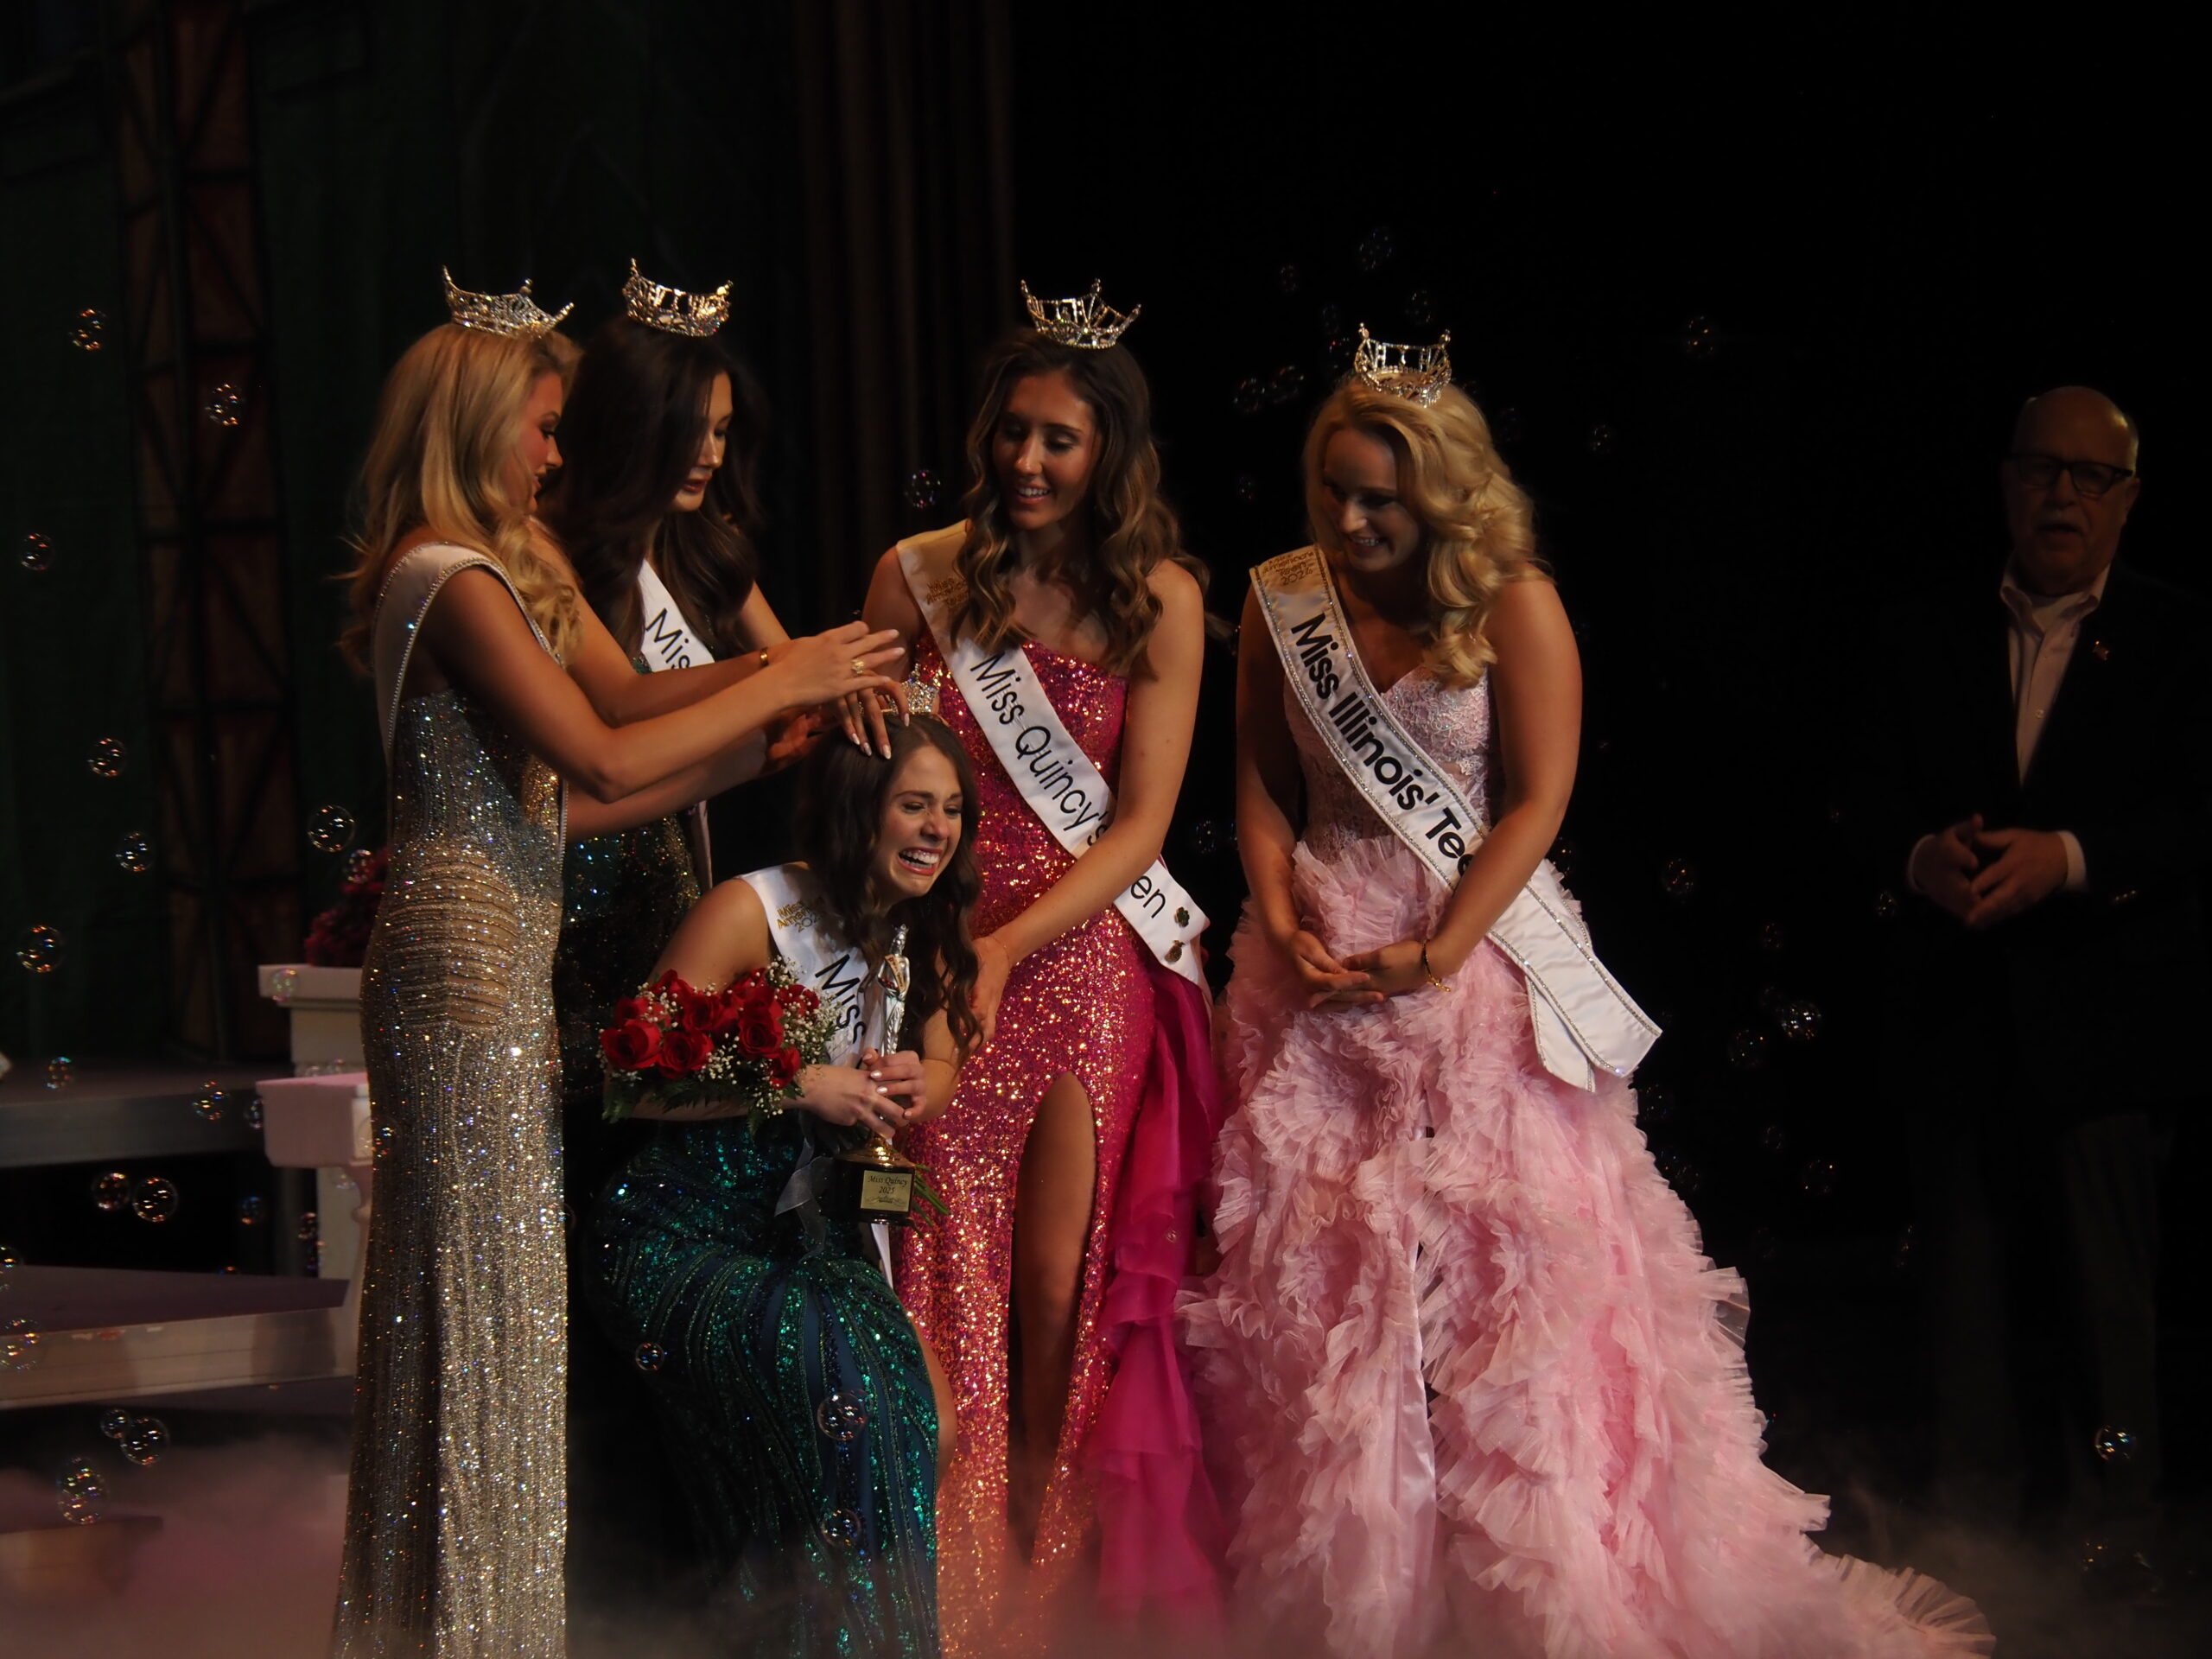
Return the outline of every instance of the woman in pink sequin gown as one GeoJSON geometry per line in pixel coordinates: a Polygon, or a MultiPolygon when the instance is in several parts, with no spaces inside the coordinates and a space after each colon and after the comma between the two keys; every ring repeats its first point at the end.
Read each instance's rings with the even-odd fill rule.
{"type": "Polygon", "coordinates": [[[986,364],[983,404],[969,436],[969,521],[893,549],[879,567],[866,613],[914,641],[916,677],[939,688],[939,715],[964,743],[979,779],[974,845],[984,886],[976,912],[980,1002],[995,1001],[995,1027],[944,1117],[906,1141],[945,1194],[949,1218],[903,1230],[895,1265],[899,1295],[950,1374],[958,1413],[958,1448],[939,1494],[940,1605],[948,1653],[1028,1646],[1062,1614],[1209,1609],[1217,1596],[1211,1500],[1173,1341],[1172,1303],[1188,1262],[1196,1196],[1219,1114],[1203,990],[1158,963],[1113,904],[1158,855],[1189,752],[1204,644],[1202,588],[1179,553],[1174,519],[1160,500],[1144,379],[1122,348],[1086,349],[1025,330],[986,364]],[[916,585],[938,592],[958,637],[1022,652],[1069,732],[1116,792],[1112,823],[1079,859],[1065,852],[1017,791],[950,677],[916,598],[916,585]]]}
{"type": "Polygon", "coordinates": [[[1740,1279],[1704,1258],[1694,1218],[1654,1169],[1627,1085],[1600,1071],[1594,1092],[1558,1080],[1538,1059],[1521,970],[1485,935],[1554,838],[1572,785],[1581,700],[1574,642],[1553,587],[1533,563],[1529,515],[1471,402],[1451,388],[1427,406],[1352,379],[1322,408],[1306,450],[1309,509],[1363,664],[1405,732],[1458,781],[1489,829],[1451,891],[1361,798],[1293,695],[1257,601],[1248,604],[1240,638],[1239,840],[1253,893],[1234,943],[1225,1061],[1236,1105],[1216,1153],[1220,1268],[1182,1308],[1220,1461],[1241,1478],[1230,1550],[1239,1615],[1287,1651],[1384,1659],[1433,1652],[1689,1659],[1986,1651],[1980,1615],[1932,1580],[1822,1555],[1804,1535],[1824,1524],[1825,1503],[1768,1471],[1742,1352],[1720,1311],[1743,1299],[1740,1279]]]}

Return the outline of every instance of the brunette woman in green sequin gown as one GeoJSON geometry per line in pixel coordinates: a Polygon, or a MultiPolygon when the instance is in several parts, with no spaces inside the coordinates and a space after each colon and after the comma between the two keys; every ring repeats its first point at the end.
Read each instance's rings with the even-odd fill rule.
{"type": "Polygon", "coordinates": [[[980,885],[963,822],[974,783],[957,740],[923,715],[891,733],[892,760],[839,742],[821,747],[806,762],[797,831],[807,863],[726,883],[696,908],[657,965],[702,989],[718,988],[767,962],[796,928],[828,957],[849,946],[873,969],[903,924],[913,983],[903,1033],[912,1046],[885,1058],[860,1033],[880,1029],[880,1014],[862,1010],[844,1044],[861,1062],[808,1067],[798,1108],[749,1123],[740,1104],[639,1113],[664,1118],[651,1144],[624,1168],[594,1213],[588,1291],[649,1385],[715,1583],[712,1618],[723,1650],[733,1655],[936,1656],[935,1508],[938,1463],[952,1420],[949,1390],[888,1285],[873,1242],[856,1223],[823,1219],[814,1205],[778,1211],[809,1145],[804,1114],[892,1131],[937,1115],[951,1097],[959,1058],[981,1040],[969,1001],[976,965],[965,921],[980,885]],[[753,881],[799,896],[771,912],[753,881]]]}

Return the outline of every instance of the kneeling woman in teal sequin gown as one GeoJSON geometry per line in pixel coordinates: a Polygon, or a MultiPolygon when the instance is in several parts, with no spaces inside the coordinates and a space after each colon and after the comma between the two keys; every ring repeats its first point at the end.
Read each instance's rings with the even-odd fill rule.
{"type": "Polygon", "coordinates": [[[806,1068],[798,1107],[750,1124],[740,1105],[639,1109],[663,1120],[653,1141],[618,1174],[597,1207],[591,1294],[604,1328],[646,1375],[717,1586],[713,1618],[731,1654],[931,1656],[938,1653],[934,1512],[938,1471],[953,1418],[946,1384],[891,1290],[874,1239],[855,1223],[824,1220],[812,1204],[779,1209],[810,1145],[802,1113],[890,1133],[940,1113],[951,1096],[960,1058],[981,1041],[969,1002],[976,968],[966,919],[980,886],[963,818],[975,786],[958,741],[931,718],[893,728],[890,760],[830,741],[805,762],[797,835],[806,860],[724,883],[695,908],[656,965],[701,989],[719,988],[782,954],[842,1019],[833,1063],[806,1068]],[[912,982],[902,1033],[884,1038],[876,969],[904,926],[912,982]]]}

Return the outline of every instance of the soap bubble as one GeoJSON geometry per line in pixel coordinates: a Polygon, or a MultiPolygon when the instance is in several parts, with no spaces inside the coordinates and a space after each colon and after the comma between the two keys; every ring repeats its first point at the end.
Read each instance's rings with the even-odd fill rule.
{"type": "Polygon", "coordinates": [[[1885,921],[1892,919],[1899,912],[1900,905],[1897,895],[1891,890],[1883,889],[1875,895],[1874,909],[1877,918],[1885,921]]]}
{"type": "Polygon", "coordinates": [[[115,1212],[124,1208],[130,1199],[130,1179],[127,1173],[118,1171],[111,1171],[97,1176],[92,1184],[91,1192],[96,1207],[105,1212],[115,1212]]]}
{"type": "Polygon", "coordinates": [[[1587,447],[1592,454],[1600,456],[1609,456],[1615,452],[1618,442],[1618,435],[1615,429],[1609,423],[1599,423],[1592,428],[1587,439],[1587,447]]]}
{"type": "Polygon", "coordinates": [[[1824,1198],[1833,1195],[1839,1183],[1839,1170],[1833,1161],[1822,1158],[1808,1160],[1800,1173],[1800,1187],[1808,1195],[1824,1198]]]}
{"type": "Polygon", "coordinates": [[[29,1370],[38,1362],[37,1348],[41,1333],[40,1327],[29,1319],[17,1318],[0,1322],[0,1371],[18,1371],[29,1370]]]}
{"type": "Polygon", "coordinates": [[[54,1056],[46,1065],[46,1087],[53,1090],[59,1090],[67,1087],[73,1081],[73,1062],[69,1056],[54,1056]]]}
{"type": "Polygon", "coordinates": [[[1768,1124],[1763,1128],[1759,1136],[1759,1145],[1768,1153],[1778,1155],[1786,1151],[1788,1136],[1784,1128],[1780,1124],[1768,1124]]]}
{"type": "Polygon", "coordinates": [[[68,334],[69,342],[79,350],[90,353],[100,351],[104,345],[104,332],[106,320],[104,313],[96,308],[87,308],[77,313],[68,334]]]}
{"type": "Polygon", "coordinates": [[[229,429],[237,427],[241,423],[244,404],[243,396],[236,385],[226,382],[215,385],[208,394],[203,411],[208,421],[216,426],[229,429]]]}
{"type": "Polygon", "coordinates": [[[918,512],[931,511],[937,507],[941,498],[943,482],[933,469],[925,467],[914,470],[909,474],[905,486],[905,498],[909,507],[918,512]]]}
{"type": "Polygon", "coordinates": [[[1661,880],[1663,891],[1678,902],[1686,902],[1694,896],[1698,885],[1698,873],[1694,864],[1686,858],[1675,857],[1668,861],[1661,871],[1661,880]]]}
{"type": "Polygon", "coordinates": [[[103,1411],[98,1421],[99,1429],[103,1437],[111,1441],[119,1441],[130,1429],[135,1415],[126,1408],[116,1405],[103,1411]]]}
{"type": "Polygon", "coordinates": [[[1271,398],[1277,403],[1294,402],[1303,392],[1306,380],[1305,371],[1294,365],[1284,365],[1277,369],[1271,378],[1269,389],[1271,398]]]}
{"type": "Polygon", "coordinates": [[[1822,1016],[1819,1007],[1808,1001],[1800,1000],[1789,1002],[1777,1017],[1783,1036],[1793,1042],[1806,1043],[1815,1040],[1819,1034],[1822,1016]]]}
{"type": "Polygon", "coordinates": [[[319,1237],[319,1217],[315,1211],[308,1211],[302,1213],[296,1227],[296,1237],[301,1243],[310,1243],[316,1242],[319,1237]]]}
{"type": "Polygon", "coordinates": [[[1548,861],[1562,877],[1571,875],[1579,853],[1578,844],[1570,839],[1561,838],[1554,844],[1548,855],[1548,861]]]}
{"type": "Polygon", "coordinates": [[[1685,1197],[1695,1194],[1702,1185],[1702,1172],[1694,1163],[1680,1153],[1670,1151],[1660,1155],[1656,1161],[1658,1171],[1663,1179],[1678,1193],[1685,1197]]]}
{"type": "Polygon", "coordinates": [[[55,1478],[58,1505],[63,1519],[73,1524],[88,1525],[99,1522],[104,1509],[105,1488],[90,1461],[79,1457],[65,1465],[55,1478]]]}
{"type": "Polygon", "coordinates": [[[42,976],[51,974],[59,967],[64,954],[64,939],[59,931],[47,924],[32,925],[20,938],[16,950],[16,958],[21,967],[27,971],[42,976]]]}
{"type": "Polygon", "coordinates": [[[295,968],[283,967],[270,975],[268,993],[270,1001],[281,1007],[289,1005],[297,989],[298,972],[295,968]]]}
{"type": "Polygon", "coordinates": [[[42,574],[51,568],[52,549],[50,539],[42,533],[31,532],[25,535],[19,547],[18,562],[22,569],[31,574],[42,574]]]}
{"type": "Polygon", "coordinates": [[[842,1508],[830,1510],[823,1518],[823,1531],[826,1541],[837,1548],[850,1551],[860,1548],[864,1534],[861,1520],[853,1511],[842,1508]]]}
{"type": "Polygon", "coordinates": [[[3,1243],[0,1243],[0,1291],[5,1291],[9,1287],[14,1270],[19,1264],[20,1259],[12,1247],[3,1243]]]}
{"type": "Polygon", "coordinates": [[[1684,353],[1694,360],[1706,360],[1711,358],[1717,348],[1717,336],[1711,322],[1702,315],[1690,318],[1684,325],[1681,334],[1681,344],[1684,353]]]}
{"type": "Polygon", "coordinates": [[[1764,1033],[1745,1027],[1734,1033],[1728,1042],[1727,1058],[1730,1065],[1738,1070],[1755,1070],[1764,1064],[1767,1052],[1767,1041],[1764,1033]]]}
{"type": "Polygon", "coordinates": [[[127,748],[119,738],[104,735],[95,741],[87,754],[86,765],[93,776],[105,779],[113,779],[122,775],[127,759],[127,748]]]}
{"type": "Polygon", "coordinates": [[[1236,477],[1233,488],[1237,499],[1246,505],[1256,505],[1260,497],[1260,485],[1256,476],[1248,474],[1240,474],[1236,477]]]}
{"type": "Polygon", "coordinates": [[[170,1431],[160,1419],[147,1415],[134,1416],[130,1426],[118,1441],[118,1449],[122,1456],[137,1467],[150,1466],[170,1445],[170,1431]]]}
{"type": "Polygon", "coordinates": [[[1770,920],[1762,925],[1758,932],[1758,944],[1761,950],[1770,955],[1778,955],[1784,950],[1786,944],[1786,931],[1781,922],[1770,920]]]}
{"type": "Polygon", "coordinates": [[[165,1224],[177,1213],[180,1203],[178,1192],[174,1183],[166,1177],[156,1175],[140,1178],[130,1199],[132,1211],[141,1221],[154,1224],[165,1224]]]}
{"type": "Polygon", "coordinates": [[[1340,335],[1345,332],[1344,315],[1340,307],[1332,303],[1326,303],[1320,307],[1318,313],[1319,332],[1325,337],[1340,335]]]}
{"type": "Polygon", "coordinates": [[[1192,826],[1192,837],[1194,849],[1201,856],[1211,858],[1235,846],[1233,833],[1218,820],[1209,818],[1198,821],[1192,826]]]}
{"type": "Polygon", "coordinates": [[[639,1344],[633,1352],[633,1362],[639,1370],[648,1374],[657,1373],[663,1369],[667,1358],[667,1351],[659,1344],[649,1341],[639,1344]]]}
{"type": "Polygon", "coordinates": [[[1279,286],[1282,294],[1287,296],[1294,296],[1299,292],[1302,279],[1299,267],[1294,264],[1287,263],[1280,266],[1276,274],[1279,286]]]}
{"type": "Polygon", "coordinates": [[[309,842],[317,850],[328,854],[336,854],[344,850],[353,840],[357,826],[353,814],[342,805],[326,804],[316,810],[308,833],[309,842]]]}
{"type": "Polygon", "coordinates": [[[258,1226],[266,1219],[266,1201],[260,1194],[245,1196],[238,1202],[237,1208],[237,1222],[243,1226],[258,1226]]]}
{"type": "Polygon", "coordinates": [[[2096,1430],[2092,1440],[2093,1448],[2100,1460],[2107,1464],[2131,1461],[2136,1443],[2135,1438],[2128,1429],[2104,1424],[2096,1430]]]}
{"type": "Polygon", "coordinates": [[[842,1392],[833,1392],[825,1395],[817,1405],[815,1415],[818,1431],[836,1444],[847,1445],[856,1440],[867,1427],[868,1418],[864,1402],[858,1395],[842,1392]]]}
{"type": "Polygon", "coordinates": [[[1361,239],[1357,251],[1357,261],[1362,270],[1375,271],[1391,261],[1395,253],[1395,238],[1389,226],[1376,226],[1367,232],[1361,239]]]}
{"type": "Polygon", "coordinates": [[[118,866],[130,874],[143,874],[152,867],[153,851],[149,837],[142,830],[132,830],[125,833],[116,844],[113,856],[118,866]]]}
{"type": "Polygon", "coordinates": [[[256,1093],[248,1101],[242,1112],[242,1122],[246,1128],[258,1131],[264,1128],[264,1108],[261,1097],[256,1093]]]}
{"type": "Polygon", "coordinates": [[[1240,413],[1249,416],[1257,414],[1266,401],[1267,385],[1259,378],[1246,378],[1237,385],[1234,397],[1235,406],[1240,413]]]}
{"type": "Polygon", "coordinates": [[[1911,1264],[1916,1243],[1916,1230],[1912,1224],[1908,1224],[1901,1229],[1893,1250],[1891,1265],[1900,1272],[1907,1271],[1911,1264]]]}
{"type": "Polygon", "coordinates": [[[1642,1086],[1637,1090],[1638,1103],[1637,1117],[1640,1123],[1651,1126],[1662,1125],[1673,1120],[1676,1107],[1675,1096],[1671,1087],[1664,1084],[1649,1084],[1642,1086]]]}
{"type": "Polygon", "coordinates": [[[368,849],[356,849],[346,855],[343,866],[344,880],[347,884],[357,885],[367,882],[374,874],[376,854],[368,849]]]}
{"type": "Polygon", "coordinates": [[[204,1084],[194,1100],[194,1109],[197,1116],[203,1122],[213,1123],[221,1121],[226,1100],[226,1092],[211,1079],[204,1084]]]}
{"type": "Polygon", "coordinates": [[[1433,297],[1426,289],[1416,289],[1407,296],[1404,309],[1408,321],[1416,327],[1425,329],[1432,326],[1434,317],[1433,297]]]}

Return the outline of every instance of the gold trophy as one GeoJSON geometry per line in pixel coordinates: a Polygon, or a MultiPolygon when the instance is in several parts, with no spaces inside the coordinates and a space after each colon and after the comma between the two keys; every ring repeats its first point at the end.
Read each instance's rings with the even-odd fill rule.
{"type": "MultiPolygon", "coordinates": [[[[900,1153],[890,1135],[879,1134],[864,1145],[837,1154],[838,1161],[857,1167],[856,1215],[861,1221],[901,1224],[909,1220],[915,1196],[916,1176],[921,1166],[900,1153]]],[[[911,985],[909,963],[903,951],[908,931],[903,925],[896,930],[891,949],[873,976],[882,997],[882,1041],[887,1050],[894,1049],[904,1026],[905,1009],[911,985]]]]}

